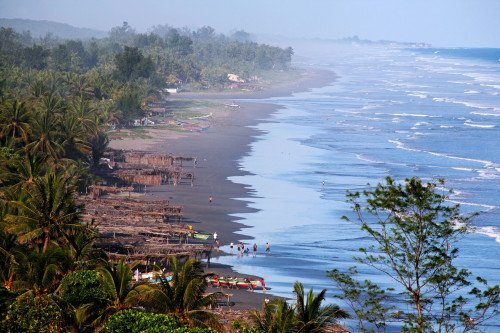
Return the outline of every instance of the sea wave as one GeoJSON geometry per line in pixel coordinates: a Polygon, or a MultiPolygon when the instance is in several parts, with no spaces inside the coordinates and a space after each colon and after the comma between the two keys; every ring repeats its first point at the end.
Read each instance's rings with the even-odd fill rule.
{"type": "Polygon", "coordinates": [[[370,158],[362,154],[356,154],[357,159],[363,161],[375,164],[398,165],[396,166],[408,166],[407,164],[401,163],[391,162],[373,159],[374,158],[370,158]]]}
{"type": "Polygon", "coordinates": [[[423,99],[429,98],[428,97],[428,95],[424,93],[418,92],[409,92],[407,95],[407,96],[412,97],[417,97],[423,99]]]}
{"type": "MultiPolygon", "coordinates": [[[[470,114],[472,114],[484,116],[492,116],[496,117],[500,116],[500,113],[496,113],[480,112],[470,112],[470,114]]],[[[497,110],[496,108],[495,111],[497,110]]]]}
{"type": "Polygon", "coordinates": [[[436,102],[447,103],[463,105],[467,107],[479,109],[495,109],[495,107],[493,106],[485,105],[468,101],[458,100],[452,98],[448,98],[436,97],[432,99],[436,102]]]}
{"type": "Polygon", "coordinates": [[[469,162],[482,164],[483,168],[481,169],[475,169],[481,179],[496,179],[500,178],[500,166],[491,161],[471,158],[461,157],[456,156],[444,153],[440,153],[429,151],[413,148],[408,147],[406,144],[399,140],[387,140],[391,143],[396,144],[396,148],[404,150],[429,154],[434,156],[443,157],[448,159],[464,161],[469,162]]]}
{"type": "Polygon", "coordinates": [[[480,86],[488,87],[493,88],[499,90],[500,90],[500,85],[494,84],[480,84],[480,86]]]}
{"type": "Polygon", "coordinates": [[[474,122],[470,120],[466,120],[464,123],[464,125],[477,128],[482,128],[489,129],[494,128],[497,126],[493,124],[490,124],[474,122]]]}
{"type": "Polygon", "coordinates": [[[431,118],[440,118],[440,116],[437,116],[425,114],[404,113],[396,113],[392,114],[384,113],[376,113],[376,115],[389,115],[397,117],[412,117],[431,118]]]}
{"type": "Polygon", "coordinates": [[[467,72],[466,73],[462,73],[463,76],[469,77],[473,79],[477,82],[497,82],[499,78],[497,76],[487,75],[483,73],[467,72]]]}
{"type": "Polygon", "coordinates": [[[478,227],[474,228],[474,232],[480,234],[485,235],[489,237],[494,238],[497,243],[500,243],[500,230],[498,227],[490,226],[486,226],[484,227],[478,227]]]}
{"type": "Polygon", "coordinates": [[[453,203],[458,204],[462,206],[468,206],[479,207],[484,209],[487,211],[489,211],[500,208],[497,206],[484,204],[478,203],[467,202],[458,200],[449,199],[446,201],[453,203]]]}

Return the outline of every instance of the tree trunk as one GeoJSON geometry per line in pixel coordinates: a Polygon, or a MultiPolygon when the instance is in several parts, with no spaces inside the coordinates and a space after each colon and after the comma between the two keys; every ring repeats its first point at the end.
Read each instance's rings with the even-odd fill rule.
{"type": "Polygon", "coordinates": [[[47,233],[45,233],[44,244],[42,252],[45,253],[49,245],[50,237],[51,236],[47,233]]]}
{"type": "Polygon", "coordinates": [[[416,295],[415,296],[415,302],[417,313],[417,331],[421,333],[423,332],[423,322],[422,311],[420,301],[420,295],[418,294],[416,295]]]}

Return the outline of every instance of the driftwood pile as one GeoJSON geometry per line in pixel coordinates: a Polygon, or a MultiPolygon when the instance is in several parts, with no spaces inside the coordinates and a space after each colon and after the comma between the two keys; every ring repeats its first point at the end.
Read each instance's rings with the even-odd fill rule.
{"type": "Polygon", "coordinates": [[[109,186],[93,185],[89,187],[90,191],[90,196],[94,199],[106,194],[115,194],[128,192],[128,193],[130,197],[130,193],[134,191],[134,189],[132,186],[123,187],[113,186],[109,186]]]}
{"type": "Polygon", "coordinates": [[[178,166],[182,167],[185,162],[189,162],[194,169],[197,161],[196,157],[186,157],[169,155],[161,154],[155,154],[144,152],[119,152],[115,151],[115,161],[122,161],[127,163],[136,164],[146,165],[165,166],[178,166]]]}
{"type": "Polygon", "coordinates": [[[113,151],[111,157],[112,161],[110,166],[114,169],[113,175],[129,183],[134,183],[152,186],[158,186],[164,184],[172,184],[175,186],[182,183],[187,183],[193,186],[194,178],[194,169],[197,163],[195,157],[184,157],[169,155],[157,154],[153,154],[142,152],[127,152],[113,151]],[[184,170],[185,163],[192,170],[184,170]]]}
{"type": "Polygon", "coordinates": [[[95,245],[104,250],[110,258],[126,258],[136,260],[155,260],[160,261],[165,260],[170,256],[183,257],[204,257],[209,258],[212,249],[212,245],[198,243],[192,239],[193,230],[185,224],[180,222],[182,217],[182,206],[171,205],[165,201],[140,201],[124,197],[106,198],[79,197],[76,201],[84,206],[82,217],[85,222],[94,221],[101,235],[95,245]]]}
{"type": "Polygon", "coordinates": [[[182,218],[182,206],[171,205],[165,201],[139,201],[128,198],[101,198],[95,199],[88,197],[79,197],[78,201],[85,206],[83,218],[89,220],[94,219],[102,225],[109,221],[116,224],[119,220],[130,221],[127,225],[148,226],[155,226],[163,224],[168,225],[167,222],[180,222],[182,218]]]}

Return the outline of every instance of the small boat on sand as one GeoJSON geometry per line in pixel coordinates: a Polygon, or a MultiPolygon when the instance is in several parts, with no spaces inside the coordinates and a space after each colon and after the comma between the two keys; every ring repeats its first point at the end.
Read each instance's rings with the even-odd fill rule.
{"type": "Polygon", "coordinates": [[[217,275],[214,275],[207,280],[212,286],[221,287],[235,288],[242,289],[249,289],[253,290],[260,289],[265,289],[265,284],[264,279],[258,278],[253,279],[251,278],[222,277],[217,275]]]}
{"type": "Polygon", "coordinates": [[[211,235],[211,234],[199,232],[195,232],[194,234],[193,232],[193,238],[203,240],[207,240],[211,235]]]}

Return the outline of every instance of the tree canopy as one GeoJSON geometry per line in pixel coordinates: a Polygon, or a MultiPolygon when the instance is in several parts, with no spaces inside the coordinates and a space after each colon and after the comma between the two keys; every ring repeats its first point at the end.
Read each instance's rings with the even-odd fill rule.
{"type": "Polygon", "coordinates": [[[444,181],[424,183],[418,178],[406,179],[403,185],[388,177],[385,182],[362,192],[349,192],[348,197],[362,230],[372,239],[371,245],[359,249],[360,255],[354,259],[361,264],[366,265],[389,277],[398,288],[383,288],[368,280],[363,283],[358,282],[353,279],[355,268],[346,273],[334,268],[329,274],[342,292],[340,296],[346,299],[360,320],[360,330],[365,328],[363,322],[367,321],[380,328],[385,328],[388,321],[402,321],[406,330],[418,332],[430,331],[441,332],[451,332],[461,327],[466,330],[474,329],[486,320],[498,314],[499,286],[488,287],[484,279],[479,277],[475,285],[470,280],[471,272],[456,265],[459,250],[456,244],[469,230],[474,214],[461,214],[459,204],[452,204],[447,201],[449,192],[443,191],[444,181]],[[399,300],[410,305],[406,312],[396,305],[399,300]],[[469,292],[464,291],[469,287],[469,292]]]}

